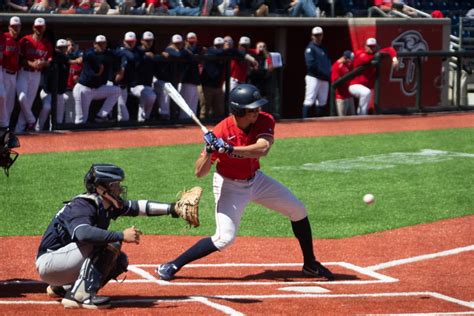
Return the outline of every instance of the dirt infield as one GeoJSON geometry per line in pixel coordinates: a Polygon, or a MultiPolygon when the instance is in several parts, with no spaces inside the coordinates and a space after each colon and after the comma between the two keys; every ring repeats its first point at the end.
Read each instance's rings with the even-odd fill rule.
{"type": "MultiPolygon", "coordinates": [[[[301,273],[301,255],[296,240],[292,238],[261,238],[239,237],[234,245],[224,252],[213,254],[185,267],[172,282],[157,280],[154,270],[159,264],[173,258],[197,241],[199,237],[180,236],[144,236],[140,245],[124,245],[131,264],[124,283],[110,282],[100,294],[113,296],[113,309],[97,313],[111,315],[179,315],[183,314],[204,315],[280,315],[411,314],[415,313],[443,315],[474,314],[474,215],[373,234],[338,240],[315,240],[318,258],[335,272],[337,280],[330,282],[303,277],[301,273]]],[[[40,237],[1,237],[0,243],[3,254],[0,258],[0,314],[82,314],[88,311],[65,311],[58,301],[47,297],[45,293],[46,285],[39,280],[34,267],[34,259],[40,237]]],[[[21,153],[118,148],[201,142],[201,136],[196,127],[23,135],[21,153]]],[[[305,137],[467,127],[474,127],[474,113],[452,113],[450,114],[398,117],[400,116],[280,122],[277,126],[277,138],[290,137],[305,137]]]]}

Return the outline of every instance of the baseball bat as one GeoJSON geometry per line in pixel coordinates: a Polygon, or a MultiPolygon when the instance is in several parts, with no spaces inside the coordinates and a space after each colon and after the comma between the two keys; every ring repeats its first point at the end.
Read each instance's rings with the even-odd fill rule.
{"type": "Polygon", "coordinates": [[[181,95],[170,82],[165,82],[163,85],[163,89],[184,112],[199,126],[203,133],[206,133],[210,131],[201,123],[199,119],[194,113],[186,102],[181,95]]]}
{"type": "MultiPolygon", "coordinates": [[[[201,131],[205,134],[209,132],[209,131],[201,122],[197,116],[196,116],[187,103],[181,95],[170,82],[166,82],[162,85],[163,89],[184,112],[200,127],[201,131]]],[[[224,150],[224,148],[220,148],[219,151],[221,154],[224,150]]]]}

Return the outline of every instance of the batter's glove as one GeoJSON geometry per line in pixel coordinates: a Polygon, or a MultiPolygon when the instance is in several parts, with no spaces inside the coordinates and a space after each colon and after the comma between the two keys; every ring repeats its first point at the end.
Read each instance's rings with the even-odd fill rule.
{"type": "Polygon", "coordinates": [[[215,143],[217,139],[217,138],[213,132],[211,131],[208,132],[204,134],[204,139],[206,144],[205,149],[206,147],[206,152],[210,154],[218,149],[215,147],[215,143]]]}
{"type": "Polygon", "coordinates": [[[233,146],[224,141],[222,138],[218,138],[214,143],[214,146],[219,153],[225,153],[229,154],[233,152],[234,149],[233,146]]]}
{"type": "Polygon", "coordinates": [[[200,225],[199,220],[199,213],[198,215],[199,204],[201,197],[203,188],[197,186],[192,188],[181,193],[179,200],[175,203],[175,211],[177,215],[187,221],[190,226],[197,227],[200,225]]]}

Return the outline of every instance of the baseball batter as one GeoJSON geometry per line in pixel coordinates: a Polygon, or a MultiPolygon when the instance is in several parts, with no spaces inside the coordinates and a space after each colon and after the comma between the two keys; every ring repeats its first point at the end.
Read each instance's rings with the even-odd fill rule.
{"type": "Polygon", "coordinates": [[[139,244],[141,232],[133,226],[121,232],[107,230],[111,221],[121,216],[155,216],[170,215],[183,218],[194,226],[200,225],[197,216],[197,208],[202,190],[198,186],[184,193],[176,203],[164,203],[147,200],[126,200],[124,188],[121,184],[124,179],[124,171],[116,165],[110,164],[93,164],[85,176],[84,181],[87,192],[75,197],[61,208],[54,217],[47,228],[40,243],[36,260],[36,268],[42,280],[49,284],[47,294],[52,297],[63,297],[62,302],[65,308],[81,308],[93,309],[106,308],[110,306],[110,298],[97,296],[97,292],[110,280],[127,271],[128,257],[121,249],[122,242],[139,244]],[[194,210],[189,206],[194,202],[194,210]]]}
{"type": "Polygon", "coordinates": [[[302,271],[305,275],[313,277],[323,277],[329,280],[335,279],[333,274],[316,260],[313,250],[312,234],[307,212],[303,204],[283,185],[260,171],[259,159],[267,155],[273,145],[275,121],[271,115],[259,110],[268,101],[263,99],[255,86],[247,84],[240,84],[230,93],[231,114],[217,125],[213,131],[205,135],[206,146],[195,164],[195,173],[197,177],[202,177],[208,174],[213,164],[216,163],[216,171],[213,178],[213,188],[215,201],[216,233],[211,237],[202,239],[174,260],[161,265],[156,271],[163,280],[171,280],[178,271],[186,264],[217,251],[221,251],[233,243],[237,235],[241,218],[248,203],[253,202],[276,211],[290,219],[293,231],[300,244],[304,259],[302,271]],[[224,152],[218,153],[221,148],[224,152]]]}
{"type": "Polygon", "coordinates": [[[36,119],[32,111],[32,107],[37,94],[41,78],[41,72],[44,68],[48,67],[52,57],[53,47],[49,40],[44,37],[44,33],[46,28],[46,24],[44,18],[36,18],[34,22],[32,34],[24,36],[19,42],[20,48],[20,55],[23,59],[24,63],[19,71],[17,81],[17,94],[21,110],[16,127],[16,132],[21,132],[25,130],[30,131],[34,131],[35,127],[36,119]]]}

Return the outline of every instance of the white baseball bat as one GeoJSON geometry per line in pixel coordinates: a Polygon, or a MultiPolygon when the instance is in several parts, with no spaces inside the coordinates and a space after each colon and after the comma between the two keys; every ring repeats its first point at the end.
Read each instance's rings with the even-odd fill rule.
{"type": "Polygon", "coordinates": [[[199,126],[203,133],[206,133],[210,131],[200,122],[200,121],[196,116],[189,106],[186,102],[181,95],[170,82],[165,82],[163,86],[164,91],[168,94],[181,109],[199,126]]]}
{"type": "MultiPolygon", "coordinates": [[[[170,82],[166,82],[162,85],[163,89],[184,112],[198,125],[204,134],[209,132],[209,131],[201,122],[197,116],[196,116],[187,103],[181,95],[170,82]]],[[[219,151],[221,154],[224,150],[224,148],[220,148],[219,151]]]]}

